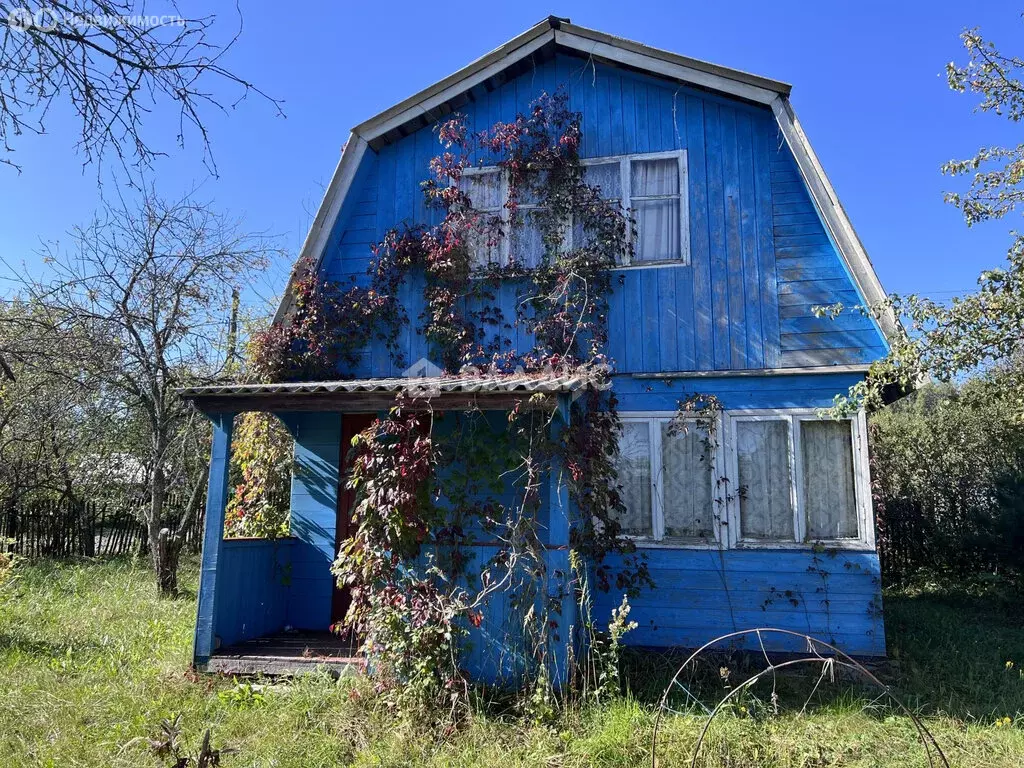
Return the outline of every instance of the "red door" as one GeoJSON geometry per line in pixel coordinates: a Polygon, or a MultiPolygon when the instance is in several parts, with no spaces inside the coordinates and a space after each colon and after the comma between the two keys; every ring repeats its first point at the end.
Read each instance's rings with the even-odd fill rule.
{"type": "MultiPolygon", "coordinates": [[[[349,471],[349,454],[353,437],[371,425],[376,417],[374,414],[344,414],[342,418],[340,456],[339,490],[336,523],[336,533],[335,552],[350,535],[351,510],[354,499],[354,493],[346,488],[349,471]]],[[[348,587],[339,587],[335,581],[332,598],[331,623],[336,624],[343,621],[347,613],[351,600],[351,596],[348,587]]]]}

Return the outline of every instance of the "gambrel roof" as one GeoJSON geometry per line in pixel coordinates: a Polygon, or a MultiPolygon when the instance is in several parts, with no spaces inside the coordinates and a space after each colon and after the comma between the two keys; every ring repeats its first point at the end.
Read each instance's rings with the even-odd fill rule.
{"type": "MultiPolygon", "coordinates": [[[[301,251],[300,260],[309,259],[319,267],[326,251],[327,241],[365,153],[391,143],[435,123],[467,103],[479,89],[489,89],[534,66],[537,58],[549,57],[560,49],[610,65],[644,73],[743,101],[770,107],[781,133],[794,157],[800,174],[860,294],[870,306],[882,302],[886,295],[866,252],[795,115],[789,100],[790,84],[665,51],[570,23],[568,19],[551,16],[460,70],[353,128],[301,251]]],[[[897,323],[890,311],[878,320],[882,331],[889,338],[897,331],[897,323]]],[[[288,311],[290,290],[278,310],[278,320],[288,311]]]]}

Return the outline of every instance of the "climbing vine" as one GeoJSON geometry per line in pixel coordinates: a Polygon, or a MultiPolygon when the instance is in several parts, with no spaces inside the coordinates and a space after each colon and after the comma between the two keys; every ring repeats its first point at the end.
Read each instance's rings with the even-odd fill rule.
{"type": "Polygon", "coordinates": [[[426,398],[403,397],[352,442],[349,461],[355,531],[342,545],[333,573],[353,594],[346,622],[361,633],[380,687],[398,707],[459,715],[469,698],[461,660],[472,650],[500,675],[528,681],[536,693],[530,700],[549,702],[554,646],[572,646],[570,619],[560,614],[567,598],[579,598],[580,585],[567,566],[552,571],[548,530],[551,478],[563,479],[574,516],[568,545],[576,562],[589,562],[597,589],[631,592],[652,581],[644,560],[621,532],[617,514],[624,509],[616,483],[615,456],[620,424],[605,351],[611,271],[632,249],[628,214],[589,182],[579,156],[581,116],[569,110],[564,92],[541,96],[526,113],[473,134],[458,115],[435,128],[441,148],[422,187],[431,220],[390,230],[375,248],[367,279],[344,285],[325,280],[308,262],[297,269],[290,309],[283,320],[256,338],[253,358],[259,377],[268,380],[335,378],[354,367],[368,343],[382,343],[401,366],[399,336],[406,323],[425,339],[430,355],[447,376],[573,374],[590,382],[564,415],[553,408],[551,395],[527,395],[506,413],[466,408],[439,414],[426,398]],[[507,189],[504,207],[497,213],[475,207],[469,178],[479,165],[497,168],[507,189]],[[518,639],[489,647],[484,633],[471,634],[496,600],[504,605],[505,626],[492,628],[518,639]],[[422,284],[422,310],[417,317],[408,317],[402,288],[422,284]],[[496,261],[479,258],[484,252],[506,254],[496,261]],[[515,302],[501,301],[502,292],[515,291],[515,302]],[[522,243],[539,243],[540,252],[522,249],[522,243]]]}
{"type": "Polygon", "coordinates": [[[279,538],[289,533],[289,493],[292,464],[292,437],[276,416],[270,413],[250,412],[238,416],[232,444],[231,469],[232,494],[228,501],[225,512],[225,537],[279,538]]]}

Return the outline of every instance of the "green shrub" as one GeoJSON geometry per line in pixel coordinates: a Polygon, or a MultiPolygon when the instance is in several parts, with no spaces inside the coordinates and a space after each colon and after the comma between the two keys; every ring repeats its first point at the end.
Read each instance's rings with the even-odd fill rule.
{"type": "Polygon", "coordinates": [[[871,417],[872,470],[883,572],[890,582],[901,582],[921,573],[969,575],[988,572],[1018,579],[1024,571],[1024,423],[995,376],[977,377],[962,385],[929,385],[871,417]]]}

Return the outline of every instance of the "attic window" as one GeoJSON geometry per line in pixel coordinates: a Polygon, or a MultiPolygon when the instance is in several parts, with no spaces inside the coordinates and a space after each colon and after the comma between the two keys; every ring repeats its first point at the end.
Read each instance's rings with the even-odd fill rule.
{"type": "MultiPolygon", "coordinates": [[[[640,266],[689,263],[689,224],[687,190],[687,155],[685,150],[666,152],[583,159],[586,182],[601,189],[602,198],[628,208],[632,216],[630,235],[634,238],[635,247],[632,258],[623,257],[619,266],[640,266]]],[[[506,265],[512,260],[524,266],[536,267],[545,249],[537,214],[545,209],[528,193],[524,193],[518,204],[518,222],[508,237],[480,234],[472,246],[474,268],[481,269],[491,264],[506,265]]],[[[469,196],[476,211],[496,217],[506,231],[510,228],[507,207],[509,193],[507,178],[499,167],[466,168],[460,185],[469,196]]],[[[583,234],[578,227],[566,227],[566,247],[570,248],[583,234]]]]}
{"type": "MultiPolygon", "coordinates": [[[[505,219],[505,205],[507,198],[507,186],[499,168],[484,168],[482,169],[467,169],[463,174],[461,184],[462,188],[470,198],[473,208],[489,218],[505,219]]],[[[504,264],[504,239],[491,232],[489,226],[483,225],[474,235],[470,247],[473,257],[474,267],[482,269],[491,264],[504,264]]]]}
{"type": "Polygon", "coordinates": [[[604,199],[621,203],[625,201],[632,215],[631,234],[634,238],[635,249],[631,259],[623,259],[622,266],[643,266],[657,264],[689,262],[689,224],[687,190],[687,155],[685,150],[589,159],[583,161],[588,183],[600,187],[604,199]]]}

